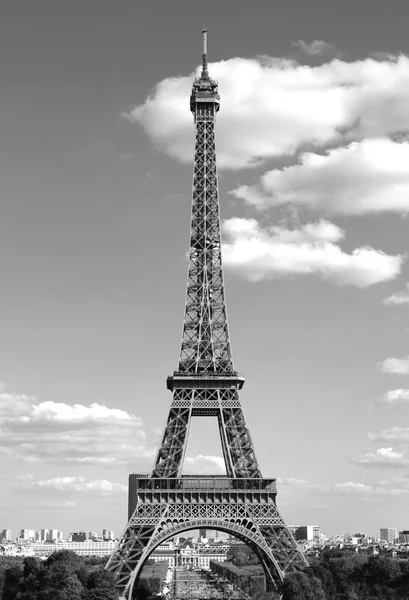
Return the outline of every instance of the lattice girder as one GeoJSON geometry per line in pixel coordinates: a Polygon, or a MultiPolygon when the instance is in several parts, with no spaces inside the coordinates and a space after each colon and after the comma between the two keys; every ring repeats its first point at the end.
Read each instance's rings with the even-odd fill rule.
{"type": "Polygon", "coordinates": [[[208,371],[229,373],[233,371],[233,367],[228,330],[222,270],[217,174],[215,155],[214,123],[215,111],[214,106],[209,105],[196,111],[196,134],[190,243],[188,277],[183,335],[179,366],[180,372],[195,373],[208,371]]]}
{"type": "Polygon", "coordinates": [[[244,414],[240,404],[238,393],[236,389],[202,388],[180,388],[174,390],[173,399],[161,443],[158,451],[152,476],[161,477],[177,477],[181,475],[191,416],[217,416],[221,441],[227,474],[231,477],[261,477],[253,447],[251,437],[245,422],[244,414]]]}

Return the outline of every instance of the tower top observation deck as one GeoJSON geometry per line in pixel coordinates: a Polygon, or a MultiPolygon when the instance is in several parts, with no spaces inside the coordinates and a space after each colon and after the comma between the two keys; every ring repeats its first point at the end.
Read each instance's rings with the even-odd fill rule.
{"type": "Polygon", "coordinates": [[[220,97],[218,93],[218,84],[215,80],[211,79],[208,72],[207,51],[207,36],[208,30],[204,27],[202,30],[203,45],[202,60],[202,68],[200,76],[194,80],[190,100],[190,108],[195,117],[198,105],[213,104],[216,112],[219,110],[220,101],[220,97]]]}

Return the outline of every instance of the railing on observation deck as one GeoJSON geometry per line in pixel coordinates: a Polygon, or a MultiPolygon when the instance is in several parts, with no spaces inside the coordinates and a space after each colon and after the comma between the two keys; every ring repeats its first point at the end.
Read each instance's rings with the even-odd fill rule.
{"type": "Polygon", "coordinates": [[[135,486],[138,492],[147,491],[210,491],[227,492],[232,491],[239,492],[243,491],[248,492],[261,492],[276,493],[276,480],[272,478],[267,479],[263,478],[230,478],[223,476],[194,476],[187,475],[180,478],[151,478],[147,475],[143,474],[135,474],[135,486]]]}

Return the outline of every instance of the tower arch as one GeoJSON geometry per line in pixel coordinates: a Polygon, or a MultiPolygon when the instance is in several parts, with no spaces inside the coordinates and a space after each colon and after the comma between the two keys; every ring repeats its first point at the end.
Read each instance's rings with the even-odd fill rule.
{"type": "Polygon", "coordinates": [[[189,531],[202,528],[222,531],[235,537],[244,543],[256,554],[265,572],[267,588],[274,589],[278,583],[283,581],[285,575],[270,549],[263,542],[253,524],[244,519],[241,524],[240,519],[233,521],[224,521],[223,523],[210,519],[198,519],[186,522],[182,520],[165,521],[158,529],[157,534],[152,537],[151,542],[141,557],[129,580],[128,587],[125,592],[131,599],[133,590],[137,584],[143,568],[146,562],[159,545],[174,537],[179,534],[189,531]],[[270,563],[274,565],[273,571],[270,563]]]}

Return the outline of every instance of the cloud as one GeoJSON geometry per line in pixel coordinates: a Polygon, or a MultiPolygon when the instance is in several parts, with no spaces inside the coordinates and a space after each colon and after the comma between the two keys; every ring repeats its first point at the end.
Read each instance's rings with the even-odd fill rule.
{"type": "Polygon", "coordinates": [[[328,221],[321,221],[307,224],[291,230],[279,226],[263,228],[256,219],[232,218],[223,223],[223,230],[227,238],[223,246],[223,260],[226,267],[239,272],[252,281],[258,281],[267,278],[314,274],[339,285],[351,285],[361,288],[392,279],[398,275],[404,259],[401,255],[391,256],[368,247],[357,248],[350,254],[346,253],[335,243],[344,237],[344,231],[328,221]]]}
{"type": "Polygon", "coordinates": [[[298,47],[301,51],[310,56],[315,56],[325,54],[329,52],[334,52],[335,48],[333,44],[326,42],[322,40],[315,40],[308,44],[302,40],[297,41],[292,43],[293,46],[298,47]]]}
{"type": "MultiPolygon", "coordinates": [[[[407,487],[408,481],[401,478],[396,478],[390,481],[379,482],[376,484],[368,484],[353,482],[339,483],[324,485],[325,484],[309,483],[303,480],[292,478],[277,478],[277,484],[279,495],[282,490],[285,498],[289,493],[292,497],[298,492],[316,493],[322,495],[334,495],[341,494],[356,495],[364,499],[372,499],[389,495],[398,496],[409,494],[407,487]],[[401,484],[401,488],[393,487],[397,483],[401,484]]],[[[383,449],[392,451],[391,449],[383,449]]]]}
{"type": "Polygon", "coordinates": [[[276,481],[277,481],[277,487],[279,494],[282,490],[285,493],[291,492],[292,494],[295,490],[299,491],[310,492],[315,492],[319,493],[324,494],[328,493],[332,488],[328,485],[319,484],[313,483],[309,483],[305,480],[291,477],[285,478],[278,477],[276,481]]]}
{"type": "Polygon", "coordinates": [[[96,480],[88,480],[83,477],[56,477],[46,480],[37,480],[32,476],[28,475],[20,484],[24,489],[37,490],[53,490],[61,492],[93,493],[103,495],[122,494],[127,493],[127,486],[118,483],[114,483],[104,479],[96,480]]]}
{"type": "Polygon", "coordinates": [[[46,510],[55,508],[59,510],[62,509],[66,509],[73,508],[77,507],[77,502],[69,500],[59,500],[61,501],[55,500],[56,501],[50,500],[43,500],[34,504],[30,503],[28,506],[29,508],[42,509],[46,510]]]}
{"type": "Polygon", "coordinates": [[[266,172],[261,178],[260,183],[254,186],[243,185],[231,192],[234,196],[260,208],[289,204],[305,206],[312,210],[327,214],[361,215],[371,213],[390,212],[409,213],[409,143],[400,143],[387,139],[367,139],[360,142],[352,142],[348,146],[330,150],[324,154],[309,152],[301,154],[298,164],[266,172]]]}
{"type": "Polygon", "coordinates": [[[305,480],[296,478],[288,477],[290,478],[282,478],[278,477],[277,480],[277,484],[281,486],[298,487],[303,487],[307,485],[307,483],[305,480]]]}
{"type": "Polygon", "coordinates": [[[147,438],[140,418],[120,409],[111,408],[98,404],[87,406],[79,404],[70,405],[51,401],[47,402],[39,402],[36,398],[23,395],[1,393],[0,398],[0,452],[8,456],[19,458],[29,463],[52,462],[77,465],[98,465],[115,467],[133,462],[151,460],[155,453],[154,440],[147,438]]]}
{"type": "MultiPolygon", "coordinates": [[[[222,103],[217,126],[217,150],[219,167],[234,169],[253,166],[273,157],[293,155],[298,149],[306,146],[320,148],[366,138],[382,138],[397,134],[405,135],[409,128],[409,58],[402,55],[397,57],[368,58],[351,62],[336,60],[314,67],[299,64],[293,60],[263,57],[256,59],[235,58],[210,64],[209,69],[212,77],[218,80],[222,103]]],[[[140,124],[157,147],[182,162],[191,162],[193,158],[194,127],[188,101],[194,74],[186,76],[173,77],[162,80],[143,103],[128,110],[126,116],[130,121],[140,124]]]]}
{"type": "Polygon", "coordinates": [[[196,456],[189,456],[185,458],[185,469],[187,473],[192,474],[226,474],[224,458],[219,456],[207,455],[202,455],[200,454],[196,456]]]}
{"type": "Polygon", "coordinates": [[[80,425],[103,423],[116,424],[126,424],[130,422],[136,422],[139,427],[143,423],[140,419],[120,409],[113,409],[97,404],[86,406],[78,404],[70,405],[51,401],[45,402],[38,402],[33,398],[8,394],[1,394],[0,415],[2,423],[19,424],[25,427],[29,425],[37,425],[42,429],[49,427],[54,428],[63,425],[64,428],[75,428],[80,425]]]}
{"type": "Polygon", "coordinates": [[[401,453],[395,451],[390,447],[386,448],[380,448],[374,453],[368,453],[359,458],[356,463],[361,465],[383,467],[407,467],[409,464],[409,460],[401,453]]]}
{"type": "Polygon", "coordinates": [[[383,303],[387,306],[396,305],[400,305],[409,304],[409,281],[406,285],[405,290],[395,293],[388,297],[383,300],[383,303]]]}
{"type": "MultiPolygon", "coordinates": [[[[309,483],[304,480],[293,478],[277,478],[277,484],[279,495],[282,490],[285,499],[289,494],[292,499],[299,492],[316,493],[321,495],[330,496],[341,494],[356,496],[363,500],[373,500],[378,497],[397,496],[401,496],[409,494],[408,479],[400,477],[396,477],[388,481],[378,482],[375,484],[368,484],[356,482],[335,483],[326,485],[314,483],[309,483]],[[395,487],[398,483],[401,487],[395,487]]],[[[394,451],[389,448],[379,450],[385,450],[384,455],[393,457],[394,451]]],[[[321,507],[321,504],[316,504],[315,507],[321,507]]]]}
{"type": "Polygon", "coordinates": [[[395,389],[387,392],[381,397],[376,401],[375,405],[388,408],[394,408],[398,405],[409,404],[409,389],[395,389]]]}
{"type": "Polygon", "coordinates": [[[371,440],[378,441],[391,441],[397,443],[405,443],[409,442],[409,428],[399,427],[393,427],[384,430],[377,434],[369,433],[368,436],[371,440]]]}
{"type": "Polygon", "coordinates": [[[344,483],[338,483],[334,485],[334,491],[342,494],[362,496],[399,496],[408,494],[409,490],[405,489],[386,487],[385,488],[380,486],[353,482],[348,482],[344,483]]]}
{"type": "Polygon", "coordinates": [[[378,368],[382,373],[391,374],[409,374],[409,356],[402,358],[388,358],[378,364],[378,368]]]}

